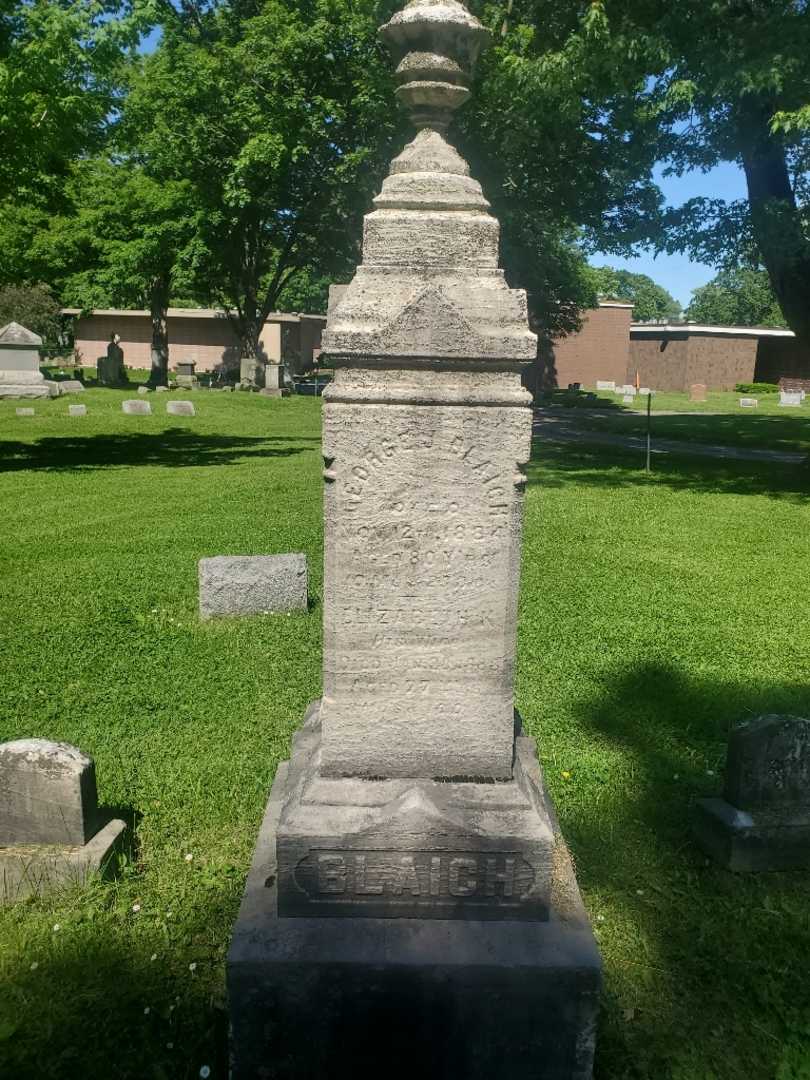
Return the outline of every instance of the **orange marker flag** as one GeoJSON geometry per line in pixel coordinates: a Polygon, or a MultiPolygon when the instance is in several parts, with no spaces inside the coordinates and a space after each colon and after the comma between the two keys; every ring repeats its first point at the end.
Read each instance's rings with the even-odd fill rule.
{"type": "Polygon", "coordinates": [[[636,369],[635,382],[635,387],[637,392],[640,388],[640,382],[639,371],[640,370],[636,369]]]}

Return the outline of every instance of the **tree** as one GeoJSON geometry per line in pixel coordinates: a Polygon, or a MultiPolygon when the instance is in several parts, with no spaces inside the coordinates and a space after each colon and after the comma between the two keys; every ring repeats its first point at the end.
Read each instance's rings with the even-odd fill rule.
{"type": "Polygon", "coordinates": [[[84,308],[118,306],[148,309],[152,323],[152,385],[167,383],[169,351],[167,317],[170,295],[185,288],[193,255],[193,240],[197,224],[192,185],[187,181],[157,181],[129,161],[115,162],[101,158],[78,163],[66,188],[71,210],[52,218],[31,244],[31,258],[53,275],[64,303],[84,308]]]}
{"type": "Polygon", "coordinates": [[[638,322],[667,320],[680,317],[682,312],[681,305],[661,286],[655,283],[649,276],[606,266],[591,269],[596,289],[601,298],[630,302],[634,305],[633,319],[638,322]]]}
{"type": "MultiPolygon", "coordinates": [[[[591,106],[610,117],[617,108],[634,134],[635,144],[652,152],[648,164],[658,159],[677,175],[689,169],[708,170],[722,161],[738,162],[746,174],[748,200],[695,199],[676,209],[621,218],[612,213],[587,227],[595,248],[626,253],[641,243],[654,243],[660,250],[685,251],[724,270],[738,265],[764,265],[788,325],[810,345],[810,19],[806,0],[684,0],[676,5],[664,0],[630,0],[622,4],[596,0],[583,7],[579,1],[537,0],[524,4],[517,0],[512,18],[524,34],[543,36],[538,56],[531,61],[536,76],[584,93],[591,106]]],[[[642,152],[632,167],[645,166],[642,152]]]]}
{"type": "Polygon", "coordinates": [[[762,270],[738,269],[722,272],[706,285],[694,291],[693,298],[686,311],[686,317],[692,322],[716,325],[786,327],[786,323],[772,290],[768,274],[762,270]]]}
{"type": "Polygon", "coordinates": [[[357,259],[361,217],[371,200],[399,117],[394,110],[390,71],[381,63],[372,0],[358,4],[337,0],[267,0],[263,3],[222,6],[208,13],[194,32],[167,23],[160,47],[146,61],[128,100],[125,121],[136,130],[140,161],[148,174],[192,181],[201,208],[193,265],[197,291],[209,302],[224,307],[232,319],[246,356],[257,356],[264,321],[297,277],[349,276],[357,259]]]}
{"type": "Polygon", "coordinates": [[[6,286],[0,289],[0,326],[4,326],[13,320],[42,337],[44,343],[55,344],[61,331],[60,306],[47,286],[37,285],[35,286],[6,286]]]}

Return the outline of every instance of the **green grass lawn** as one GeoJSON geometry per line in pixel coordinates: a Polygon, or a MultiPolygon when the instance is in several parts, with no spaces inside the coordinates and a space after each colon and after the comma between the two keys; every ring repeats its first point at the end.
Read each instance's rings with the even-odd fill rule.
{"type": "MultiPolygon", "coordinates": [[[[163,396],[151,395],[153,417],[125,417],[119,408],[128,391],[90,390],[81,397],[90,415],[70,420],[65,399],[36,403],[34,418],[16,418],[13,402],[0,402],[1,608],[0,740],[33,735],[74,742],[96,757],[101,802],[122,807],[135,823],[137,850],[117,882],[0,910],[0,1077],[141,1080],[227,1076],[224,956],[274,769],[320,682],[321,508],[320,401],[199,392],[196,418],[166,417],[163,396]],[[199,624],[195,564],[205,554],[304,551],[310,557],[310,612],[199,624]]],[[[810,714],[810,477],[806,468],[666,458],[650,479],[635,468],[638,456],[594,447],[539,445],[528,475],[517,702],[538,746],[605,960],[604,1006],[598,1042],[597,1077],[695,1080],[805,1080],[810,1074],[810,873],[733,876],[709,866],[689,840],[689,802],[719,789],[729,726],[766,710],[810,714]]]]}
{"type": "MultiPolygon", "coordinates": [[[[653,396],[651,431],[654,437],[760,449],[810,451],[810,398],[799,409],[779,407],[779,394],[758,395],[758,409],[739,408],[740,394],[727,392],[709,392],[705,403],[690,402],[687,394],[663,393],[653,396]],[[659,415],[673,412],[680,415],[659,415]]],[[[646,435],[646,398],[637,398],[632,405],[623,403],[621,398],[613,394],[599,393],[595,402],[587,402],[583,395],[572,396],[558,391],[548,400],[556,406],[560,404],[582,429],[632,435],[646,435]],[[575,402],[576,408],[565,408],[575,402]]]]}

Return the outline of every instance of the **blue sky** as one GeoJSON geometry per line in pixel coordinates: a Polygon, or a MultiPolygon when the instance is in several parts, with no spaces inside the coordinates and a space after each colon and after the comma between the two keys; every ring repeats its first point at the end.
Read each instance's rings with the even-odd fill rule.
{"type": "MultiPolygon", "coordinates": [[[[692,291],[711,280],[716,274],[715,268],[691,261],[687,255],[660,255],[656,258],[651,251],[634,258],[623,258],[612,255],[595,254],[588,260],[594,265],[608,265],[648,275],[665,288],[685,307],[690,301],[692,291]]],[[[660,168],[656,170],[656,179],[668,203],[676,207],[691,198],[701,196],[732,200],[746,197],[745,177],[741,169],[735,164],[725,163],[707,173],[693,171],[681,177],[662,177],[660,168]]]]}

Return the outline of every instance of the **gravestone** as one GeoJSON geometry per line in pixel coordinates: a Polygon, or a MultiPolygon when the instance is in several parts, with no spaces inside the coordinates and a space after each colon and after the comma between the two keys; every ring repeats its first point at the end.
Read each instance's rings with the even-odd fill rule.
{"type": "Polygon", "coordinates": [[[281,397],[282,393],[281,374],[282,368],[281,364],[271,363],[264,364],[264,386],[261,391],[262,395],[270,397],[281,397]]]}
{"type": "Polygon", "coordinates": [[[634,395],[629,394],[625,394],[622,399],[624,404],[630,403],[630,404],[634,403],[634,395]]]}
{"type": "Polygon", "coordinates": [[[689,400],[693,402],[705,402],[707,399],[707,386],[704,384],[697,383],[690,386],[689,396],[689,400]]]}
{"type": "Polygon", "coordinates": [[[650,388],[646,387],[641,387],[638,391],[639,396],[650,396],[652,392],[650,388]]]}
{"type": "Polygon", "coordinates": [[[290,554],[255,556],[218,556],[201,559],[198,564],[200,617],[206,619],[217,616],[225,616],[279,613],[308,609],[306,555],[299,553],[290,554]]]}
{"type": "Polygon", "coordinates": [[[22,417],[34,416],[35,412],[34,408],[28,407],[18,407],[14,410],[16,415],[22,417]]]}
{"type": "Polygon", "coordinates": [[[46,380],[40,370],[40,356],[39,347],[42,343],[42,339],[16,322],[11,322],[0,329],[0,398],[43,398],[59,396],[60,391],[58,383],[46,380]]]}
{"type": "Polygon", "coordinates": [[[58,385],[60,392],[64,394],[84,392],[85,388],[84,384],[78,380],[62,380],[58,385]]]}
{"type": "Polygon", "coordinates": [[[780,396],[779,407],[800,407],[802,403],[802,394],[798,391],[780,391],[780,396]]]}
{"type": "Polygon", "coordinates": [[[395,55],[399,98],[415,123],[417,134],[395,161],[365,222],[362,265],[329,311],[323,346],[336,371],[324,397],[325,552],[323,698],[311,707],[273,786],[227,963],[235,1080],[271,1073],[289,1079],[350,1073],[357,1078],[432,1076],[558,1080],[590,1076],[600,976],[599,958],[568,855],[543,783],[533,741],[525,736],[514,708],[514,665],[523,493],[531,444],[531,401],[520,376],[536,355],[536,337],[529,331],[525,293],[509,288],[498,265],[499,226],[468,166],[445,136],[452,112],[468,97],[473,64],[490,33],[456,0],[413,0],[380,31],[395,55]]]}
{"type": "Polygon", "coordinates": [[[742,397],[739,401],[740,407],[745,408],[754,408],[758,407],[758,399],[749,397],[742,397]]]}
{"type": "Polygon", "coordinates": [[[126,373],[124,363],[124,354],[120,344],[120,336],[113,333],[107,348],[106,356],[97,359],[97,380],[101,385],[116,386],[126,381],[126,373]]]}
{"type": "Polygon", "coordinates": [[[132,415],[150,415],[152,411],[151,407],[151,403],[145,400],[137,399],[128,399],[122,402],[122,410],[125,414],[132,415]]]}
{"type": "Polygon", "coordinates": [[[190,389],[196,389],[200,383],[195,373],[196,365],[196,360],[185,360],[183,361],[178,361],[175,366],[175,380],[178,386],[190,389]]]}
{"type": "Polygon", "coordinates": [[[699,800],[694,809],[693,826],[698,843],[722,865],[733,871],[763,871],[810,867],[810,720],[793,716],[767,715],[738,727],[730,735],[726,769],[724,797],[699,800]]]}
{"type": "Polygon", "coordinates": [[[615,381],[597,380],[596,385],[596,391],[613,391],[616,389],[616,385],[615,381]]]}
{"type": "Polygon", "coordinates": [[[85,416],[87,413],[87,408],[85,405],[77,404],[72,404],[68,406],[68,416],[75,417],[85,416]]]}
{"type": "Polygon", "coordinates": [[[150,387],[142,385],[137,388],[137,392],[139,395],[144,396],[150,393],[150,387]]]}
{"type": "Polygon", "coordinates": [[[253,389],[258,389],[263,378],[263,369],[265,365],[255,357],[240,357],[240,375],[239,388],[248,390],[253,389]]]}
{"type": "Polygon", "coordinates": [[[154,388],[156,393],[168,393],[171,388],[167,385],[158,385],[154,388]]]}
{"type": "Polygon", "coordinates": [[[126,827],[124,822],[106,818],[98,808],[94,765],[92,759],[73,746],[39,739],[25,739],[0,744],[0,902],[9,902],[34,894],[42,894],[66,885],[84,882],[90,874],[102,869],[120,844],[126,827]]]}
{"type": "Polygon", "coordinates": [[[168,415],[195,416],[195,408],[192,402],[180,400],[166,402],[166,411],[168,415]]]}

